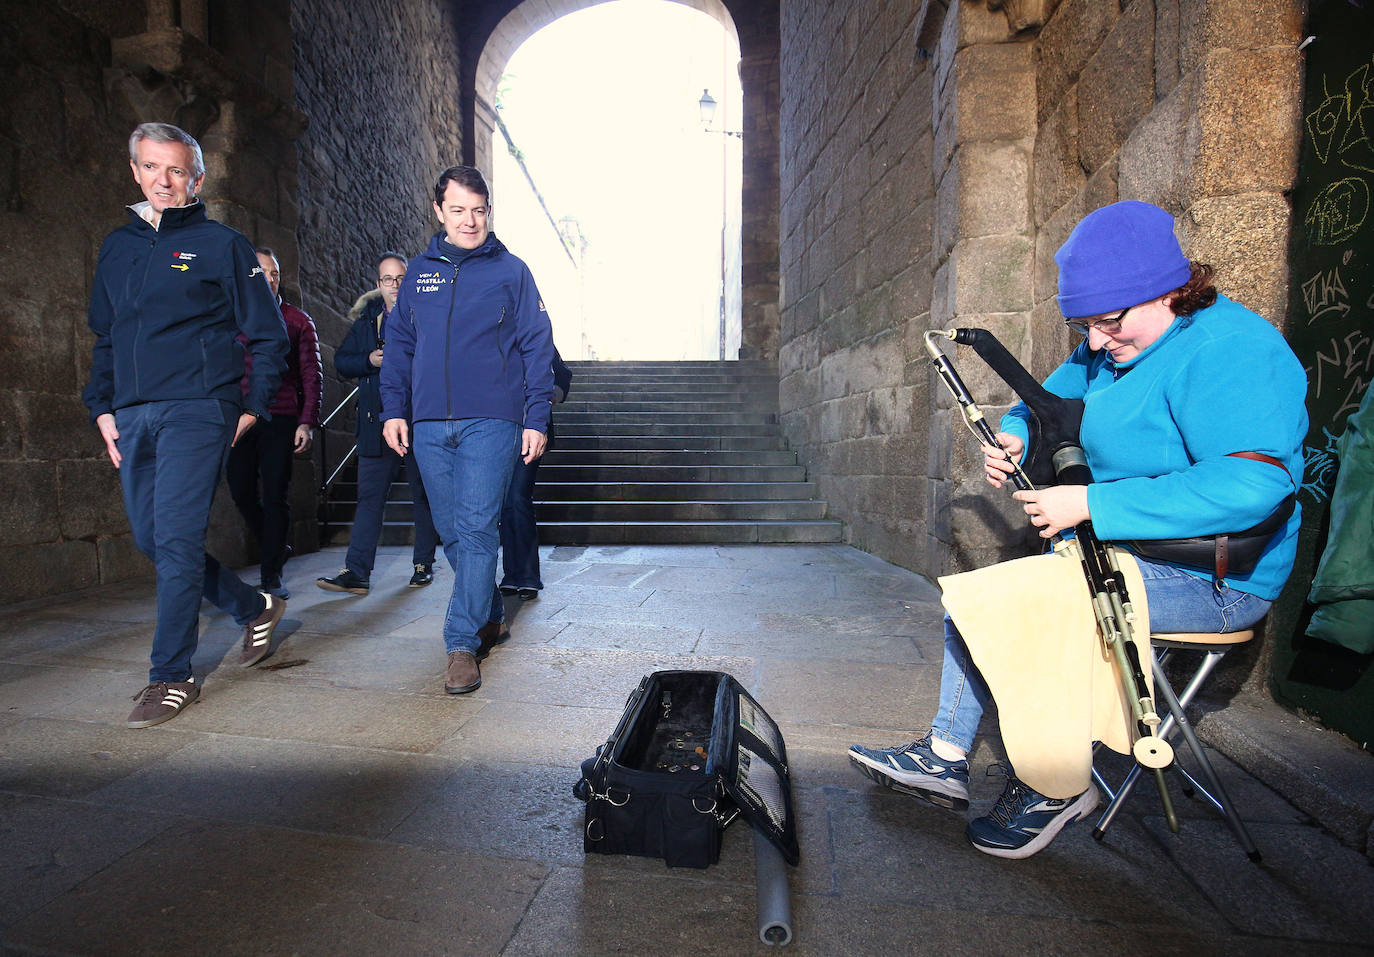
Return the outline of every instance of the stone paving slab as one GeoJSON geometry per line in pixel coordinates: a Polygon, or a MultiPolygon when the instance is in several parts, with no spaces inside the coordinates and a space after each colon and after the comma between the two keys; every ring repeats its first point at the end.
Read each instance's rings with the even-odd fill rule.
{"type": "Polygon", "coordinates": [[[225,735],[198,735],[196,741],[154,766],[145,767],[88,795],[90,802],[133,810],[150,807],[219,822],[235,821],[328,832],[361,837],[383,837],[425,801],[434,800],[456,768],[450,762],[422,755],[225,735]]]}
{"type": "Polygon", "coordinates": [[[164,831],[5,931],[9,946],[53,948],[70,954],[165,954],[170,940],[181,953],[228,955],[295,954],[497,954],[514,931],[547,874],[547,866],[446,850],[441,851],[275,828],[210,824],[186,820],[164,831]]]}
{"type": "Polygon", "coordinates": [[[176,822],[172,817],[146,813],[145,809],[128,810],[11,794],[7,785],[5,793],[0,793],[0,888],[0,942],[13,942],[6,928],[37,912],[46,904],[66,894],[82,882],[130,854],[176,822]]]}
{"type": "MultiPolygon", "coordinates": [[[[132,694],[143,685],[152,630],[153,588],[145,581],[0,609],[0,954],[122,955],[177,951],[210,954],[723,955],[778,953],[756,938],[753,834],[738,822],[726,832],[720,864],[704,870],[667,869],[660,860],[583,855],[583,805],[570,795],[580,762],[607,738],[641,675],[660,668],[725,669],[741,680],[780,723],[788,745],[802,862],[790,871],[796,954],[931,953],[1350,955],[1374,952],[1374,886],[1368,861],[1235,762],[1213,757],[1266,859],[1251,865],[1218,815],[1173,790],[1183,833],[1167,833],[1151,782],[1138,789],[1101,843],[1082,822],[1027,862],[978,855],[963,837],[969,815],[936,809],[875,785],[848,766],[848,744],[899,745],[923,732],[937,701],[943,633],[937,589],[923,579],[844,546],[545,547],[541,598],[505,602],[514,637],[483,663],[484,686],[469,696],[444,695],[442,624],[453,576],[441,563],[433,586],[409,590],[410,548],[383,547],[368,597],[323,593],[312,582],[342,565],[342,548],[294,558],[286,570],[293,595],[273,654],[255,669],[236,668],[237,626],[207,608],[196,662],[203,698],[172,723],[139,732],[123,728],[132,694]]],[[[1002,788],[1000,739],[993,713],[971,757],[971,814],[986,813],[1002,788]]],[[[1102,756],[1109,781],[1125,772],[1122,758],[1102,756]]]]}
{"type": "Polygon", "coordinates": [[[193,743],[197,737],[185,734],[144,735],[140,740],[130,740],[128,729],[61,719],[37,717],[20,719],[0,724],[0,792],[49,797],[78,798],[147,767],[165,761],[171,754],[193,743]]]}

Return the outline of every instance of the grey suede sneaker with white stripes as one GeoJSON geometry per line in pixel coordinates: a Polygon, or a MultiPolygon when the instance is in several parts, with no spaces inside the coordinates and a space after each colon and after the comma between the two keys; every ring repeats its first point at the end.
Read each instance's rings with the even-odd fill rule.
{"type": "Polygon", "coordinates": [[[286,601],[268,592],[262,592],[266,604],[262,613],[245,627],[239,663],[241,667],[250,667],[264,658],[270,653],[272,636],[285,611],[286,601]]]}
{"type": "Polygon", "coordinates": [[[133,698],[137,703],[127,720],[127,728],[146,728],[162,723],[176,716],[188,705],[198,699],[199,689],[192,678],[184,682],[155,682],[148,685],[133,698]]]}
{"type": "Polygon", "coordinates": [[[891,748],[880,749],[854,745],[847,750],[851,763],[866,776],[889,788],[939,806],[961,811],[968,807],[968,760],[947,761],[933,752],[928,735],[909,744],[891,748]]]}

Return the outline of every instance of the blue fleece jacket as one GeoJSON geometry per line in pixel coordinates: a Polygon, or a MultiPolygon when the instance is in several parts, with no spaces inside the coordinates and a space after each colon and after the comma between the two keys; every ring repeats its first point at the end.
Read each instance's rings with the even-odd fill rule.
{"type": "Polygon", "coordinates": [[[458,262],[439,232],[432,239],[425,253],[411,260],[388,323],[380,384],[383,419],[406,418],[408,408],[413,421],[470,418],[495,418],[513,421],[540,432],[548,432],[554,385],[552,366],[554,351],[551,326],[533,278],[525,263],[510,253],[494,235],[458,262]]]}
{"type": "Polygon", "coordinates": [[[88,311],[88,324],[96,337],[90,379],[82,395],[92,421],[102,414],[147,401],[215,397],[266,418],[286,364],[290,344],[284,321],[251,245],[242,234],[207,217],[203,202],[192,205],[164,210],[157,229],[138,215],[145,202],[129,208],[129,222],[108,235],[100,251],[88,311]],[[253,356],[246,392],[240,385],[245,369],[244,348],[253,356]]]}
{"type": "MultiPolygon", "coordinates": [[[[1261,522],[1300,484],[1303,471],[1302,443],[1307,431],[1305,372],[1281,335],[1261,317],[1221,295],[1213,306],[1174,321],[1160,338],[1131,361],[1117,365],[1105,351],[1090,351],[1085,340],[1043,384],[1049,391],[1064,397],[1084,398],[1085,409],[1080,438],[1095,480],[1088,488],[1088,504],[1095,531],[1102,540],[1175,538],[1238,532],[1261,522]],[[1266,462],[1229,456],[1229,452],[1260,452],[1282,461],[1287,471],[1266,462]]],[[[1230,586],[1272,601],[1278,594],[1293,565],[1301,516],[1296,507],[1284,530],[1273,537],[1254,571],[1227,576],[1230,586]]],[[[1029,411],[1019,403],[1002,420],[1001,429],[1027,440],[1029,411]]],[[[1208,573],[1186,567],[1187,572],[1206,578],[1208,573]]]]}

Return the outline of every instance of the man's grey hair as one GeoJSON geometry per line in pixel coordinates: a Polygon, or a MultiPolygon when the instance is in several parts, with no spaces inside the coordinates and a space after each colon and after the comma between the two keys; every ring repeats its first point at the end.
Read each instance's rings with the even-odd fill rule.
{"type": "Polygon", "coordinates": [[[192,153],[193,179],[198,179],[206,173],[202,150],[196,139],[177,126],[171,124],[158,122],[148,122],[139,125],[132,133],[129,140],[129,155],[132,162],[137,163],[136,144],[145,139],[160,143],[180,143],[188,147],[192,153]]]}

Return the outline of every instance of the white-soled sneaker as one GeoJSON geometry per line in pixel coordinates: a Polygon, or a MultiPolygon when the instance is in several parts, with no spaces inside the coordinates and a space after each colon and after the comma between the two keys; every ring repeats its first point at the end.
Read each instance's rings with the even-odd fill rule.
{"type": "Polygon", "coordinates": [[[264,658],[270,653],[272,636],[285,611],[286,601],[268,592],[261,592],[267,604],[262,613],[245,627],[239,662],[240,667],[250,667],[264,658]]]}
{"type": "Polygon", "coordinates": [[[199,689],[192,678],[184,682],[155,682],[148,685],[133,698],[137,703],[126,722],[128,728],[147,728],[175,718],[186,706],[198,699],[199,689]]]}
{"type": "Polygon", "coordinates": [[[847,750],[851,763],[870,779],[899,792],[910,795],[939,806],[961,811],[968,807],[968,760],[949,761],[936,755],[930,745],[930,734],[901,747],[878,749],[854,745],[847,750]]]}
{"type": "Polygon", "coordinates": [[[1013,859],[1021,859],[1031,856],[1047,846],[1067,825],[1092,812],[1100,802],[1097,788],[1090,784],[1087,790],[1074,797],[1066,799],[1049,798],[1037,792],[1012,775],[989,815],[972,820],[966,828],[966,835],[976,848],[990,855],[1013,859]]]}

